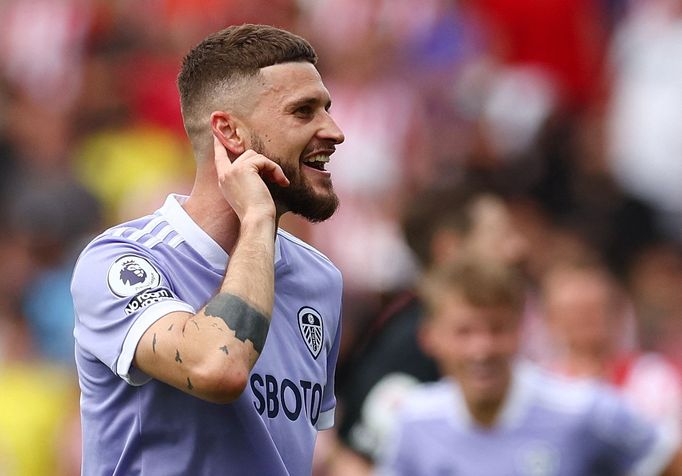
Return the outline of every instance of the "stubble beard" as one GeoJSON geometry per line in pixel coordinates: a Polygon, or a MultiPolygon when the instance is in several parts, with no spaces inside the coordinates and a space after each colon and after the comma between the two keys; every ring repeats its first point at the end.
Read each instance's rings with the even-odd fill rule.
{"type": "Polygon", "coordinates": [[[318,223],[326,220],[332,216],[338,207],[339,200],[331,185],[325,194],[318,194],[307,181],[299,169],[300,165],[287,163],[275,154],[269,153],[260,137],[254,134],[252,138],[252,149],[256,152],[279,164],[285,175],[289,179],[290,183],[288,187],[284,187],[269,181],[265,182],[278,209],[291,212],[300,216],[313,223],[318,223]]]}

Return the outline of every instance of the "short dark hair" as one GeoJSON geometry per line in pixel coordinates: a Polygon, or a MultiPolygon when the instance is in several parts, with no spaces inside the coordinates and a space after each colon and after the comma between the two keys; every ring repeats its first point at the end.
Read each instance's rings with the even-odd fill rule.
{"type": "Polygon", "coordinates": [[[525,298],[525,284],[521,276],[514,268],[498,263],[479,259],[475,260],[467,257],[444,265],[425,276],[420,287],[420,293],[426,304],[430,314],[437,310],[442,300],[443,293],[455,292],[459,294],[471,305],[481,308],[506,308],[520,315],[523,309],[525,298]]]}
{"type": "Polygon", "coordinates": [[[231,26],[208,36],[192,49],[184,58],[177,82],[183,115],[193,115],[192,107],[219,85],[228,83],[232,80],[256,75],[261,68],[288,62],[308,62],[314,65],[317,61],[317,54],[308,41],[290,32],[268,25],[245,24],[237,26],[231,26]]]}
{"type": "Polygon", "coordinates": [[[426,188],[419,191],[411,198],[402,217],[402,230],[407,243],[423,267],[428,268],[433,264],[431,250],[433,237],[440,229],[449,229],[462,236],[466,236],[471,230],[474,224],[472,212],[474,206],[484,195],[497,195],[494,191],[490,188],[474,182],[466,182],[453,185],[449,184],[426,188]]]}

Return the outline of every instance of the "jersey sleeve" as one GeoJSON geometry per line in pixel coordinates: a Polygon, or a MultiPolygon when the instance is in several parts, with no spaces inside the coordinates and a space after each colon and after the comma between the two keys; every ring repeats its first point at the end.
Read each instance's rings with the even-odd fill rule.
{"type": "Polygon", "coordinates": [[[135,351],[138,343],[145,331],[161,317],[175,311],[195,312],[192,306],[180,300],[173,291],[172,283],[162,265],[156,261],[148,249],[132,242],[105,239],[93,243],[84,251],[75,267],[71,285],[71,289],[76,317],[74,333],[76,345],[102,362],[129,384],[138,386],[148,382],[151,378],[132,366],[135,351]]]}
{"type": "Polygon", "coordinates": [[[667,466],[678,446],[678,442],[674,435],[670,434],[649,422],[632,408],[626,401],[612,391],[601,387],[592,412],[589,417],[588,424],[591,434],[597,445],[603,448],[603,464],[607,467],[613,468],[617,474],[644,475],[658,474],[667,466]]]}
{"type": "Polygon", "coordinates": [[[342,329],[340,311],[333,343],[327,358],[327,379],[323,394],[320,416],[316,425],[318,430],[324,430],[332,428],[334,424],[336,402],[335,391],[335,372],[339,351],[342,329]]]}

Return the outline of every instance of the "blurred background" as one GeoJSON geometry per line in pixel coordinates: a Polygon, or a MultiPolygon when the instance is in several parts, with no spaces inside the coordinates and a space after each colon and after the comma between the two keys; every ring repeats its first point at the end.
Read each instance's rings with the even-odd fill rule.
{"type": "MultiPolygon", "coordinates": [[[[73,358],[73,312],[69,291],[71,271],[79,252],[91,238],[111,225],[156,210],[169,192],[189,193],[195,167],[182,125],[175,80],[183,54],[207,34],[231,24],[266,23],[292,30],[310,40],[320,55],[319,68],[335,102],[331,112],[348,138],[329,164],[342,205],[332,220],[312,227],[293,216],[282,225],[320,249],[336,263],[345,276],[344,333],[339,365],[339,420],[344,419],[344,393],[362,339],[397,298],[411,291],[423,268],[414,244],[405,237],[405,212],[429,190],[454,190],[476,182],[499,198],[498,208],[484,213],[474,242],[482,251],[501,255],[524,271],[529,289],[525,354],[550,367],[581,375],[565,358],[573,339],[585,339],[613,349],[605,377],[616,384],[631,356],[652,355],[664,363],[649,369],[634,397],[679,423],[679,372],[682,367],[682,131],[682,1],[676,0],[121,0],[0,0],[0,475],[79,475],[80,443],[77,382],[73,358]],[[654,380],[672,396],[664,403],[645,393],[654,380]]],[[[337,443],[331,432],[321,439],[316,474],[333,474],[327,462],[337,443]]],[[[445,213],[454,203],[441,200],[429,219],[445,213]]]]}

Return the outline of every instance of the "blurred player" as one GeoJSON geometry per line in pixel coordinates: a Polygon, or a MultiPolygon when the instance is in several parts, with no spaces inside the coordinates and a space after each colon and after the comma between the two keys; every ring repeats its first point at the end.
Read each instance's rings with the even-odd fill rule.
{"type": "MultiPolygon", "coordinates": [[[[412,289],[398,296],[374,322],[338,384],[340,397],[344,404],[343,417],[339,426],[340,444],[332,456],[333,475],[356,475],[369,473],[395,418],[395,413],[407,389],[417,383],[436,380],[441,376],[432,358],[424,354],[417,341],[417,329],[424,310],[423,304],[412,289]]],[[[459,185],[424,190],[412,197],[404,213],[403,226],[406,239],[425,273],[438,266],[466,255],[511,264],[521,262],[525,253],[525,241],[513,224],[506,202],[489,187],[471,180],[459,185]]]]}
{"type": "Polygon", "coordinates": [[[156,213],[115,227],[101,234],[83,251],[75,270],[72,289],[77,317],[75,332],[84,444],[83,473],[89,475],[309,474],[317,430],[333,426],[335,403],[333,382],[340,330],[341,275],[332,263],[316,250],[276,227],[284,212],[297,213],[314,222],[331,217],[338,203],[326,165],[343,135],[329,114],[330,97],[315,66],[317,56],[307,40],[269,26],[244,25],[225,29],[206,38],[186,55],[178,80],[184,123],[196,157],[197,173],[190,197],[171,195],[156,213]]]}
{"type": "Polygon", "coordinates": [[[380,475],[543,475],[618,475],[625,474],[658,475],[667,466],[666,474],[680,474],[680,458],[676,441],[668,438],[637,416],[613,393],[604,387],[561,380],[517,359],[520,336],[519,328],[524,292],[522,284],[510,270],[491,263],[461,262],[433,274],[424,286],[424,294],[429,311],[421,336],[424,347],[436,360],[447,378],[437,383],[427,385],[411,394],[402,414],[392,445],[385,452],[380,475]]]}

